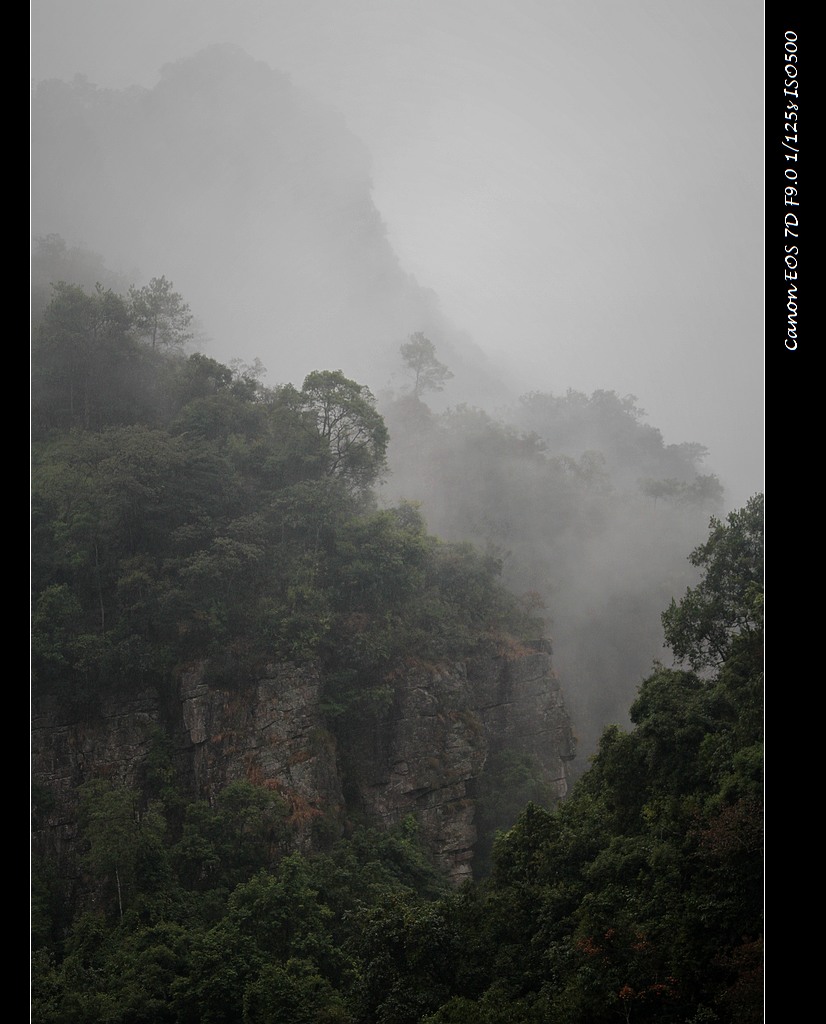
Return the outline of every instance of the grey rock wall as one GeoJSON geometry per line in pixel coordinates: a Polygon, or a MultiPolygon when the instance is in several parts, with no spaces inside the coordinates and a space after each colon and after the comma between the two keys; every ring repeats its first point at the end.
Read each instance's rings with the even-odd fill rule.
{"type": "Polygon", "coordinates": [[[91,777],[108,776],[130,785],[137,784],[159,732],[170,739],[181,782],[191,797],[211,801],[224,785],[241,778],[277,791],[289,802],[298,847],[310,848],[313,821],[321,815],[343,827],[348,807],[376,825],[389,827],[413,813],[419,822],[420,834],[435,861],[456,883],[470,876],[475,841],[476,784],[491,754],[511,750],[532,756],[551,792],[561,799],[567,791],[568,764],[575,754],[572,732],[547,646],[542,643],[501,656],[442,665],[410,664],[395,673],[390,701],[380,709],[349,716],[344,722],[330,723],[321,701],[323,679],[317,668],[280,664],[269,667],[258,680],[242,685],[211,681],[203,665],[181,674],[176,693],[163,700],[155,690],[109,696],[92,712],[68,714],[55,699],[39,698],[32,710],[32,778],[39,794],[45,794],[34,845],[52,851],[68,866],[76,837],[76,787],[91,777]]]}

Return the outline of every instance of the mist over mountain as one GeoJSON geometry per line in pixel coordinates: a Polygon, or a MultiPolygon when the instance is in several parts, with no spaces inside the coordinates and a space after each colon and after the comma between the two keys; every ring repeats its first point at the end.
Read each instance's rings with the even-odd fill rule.
{"type": "Polygon", "coordinates": [[[35,0],[31,125],[31,1010],[35,1023],[197,1024],[446,1024],[763,1022],[763,494],[741,497],[757,476],[756,235],[748,222],[758,183],[740,172],[751,144],[754,31],[746,4],[695,4],[440,0],[258,2],[35,0]],[[719,129],[722,66],[729,122],[719,129]]]}
{"type": "Polygon", "coordinates": [[[103,254],[107,264],[143,285],[151,276],[166,275],[197,312],[201,327],[198,346],[219,359],[261,358],[271,383],[301,382],[306,374],[319,366],[336,368],[376,389],[388,385],[399,368],[398,347],[412,331],[423,330],[450,360],[462,400],[489,401],[501,394],[503,370],[491,368],[481,350],[444,320],[435,297],[403,270],[387,239],[385,227],[371,197],[370,156],[345,125],[343,117],[292,85],[289,78],[231,45],[216,45],[165,67],[154,89],[105,90],[79,77],[71,83],[48,81],[37,86],[32,102],[32,228],[35,236],[58,234],[70,244],[103,254]]]}
{"type": "Polygon", "coordinates": [[[379,497],[386,505],[403,499],[420,504],[432,531],[452,541],[471,541],[501,559],[507,584],[542,604],[584,757],[594,749],[604,724],[625,720],[638,683],[662,652],[660,611],[695,578],[685,558],[722,506],[722,485],[703,465],[708,452],[690,439],[669,445],[633,398],[608,391],[519,394],[514,380],[530,369],[497,366],[439,310],[438,296],[418,284],[400,265],[371,196],[370,156],[337,113],[295,87],[288,77],[233,46],[220,45],[166,66],[153,89],[104,90],[83,79],[41,82],[32,103],[33,311],[46,308],[50,282],[64,279],[90,290],[98,282],[121,293],[163,273],[184,296],[196,316],[195,348],[228,362],[263,363],[269,384],[300,383],[313,369],[336,369],[372,389],[390,428],[389,473],[379,497]],[[416,396],[399,345],[416,332],[429,340],[448,374],[440,386],[416,396]]]}

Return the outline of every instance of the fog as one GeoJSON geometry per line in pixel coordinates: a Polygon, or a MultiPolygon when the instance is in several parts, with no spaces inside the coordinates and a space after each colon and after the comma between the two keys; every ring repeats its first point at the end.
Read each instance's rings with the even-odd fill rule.
{"type": "MultiPolygon", "coordinates": [[[[402,432],[411,426],[396,404],[406,387],[398,346],[413,332],[424,331],[454,375],[444,393],[427,396],[435,414],[466,403],[507,418],[520,430],[518,398],[526,392],[611,392],[636,399],[634,416],[651,430],[633,441],[650,454],[609,459],[599,501],[593,476],[582,486],[595,502],[588,542],[582,524],[543,532],[550,498],[568,477],[534,457],[514,461],[500,496],[463,476],[480,512],[473,525],[456,511],[463,504],[445,490],[467,463],[467,433],[440,420],[456,458],[436,471],[396,442],[384,499],[415,498],[442,536],[502,544],[509,583],[539,591],[550,606],[559,668],[573,705],[599,719],[582,730],[589,749],[601,724],[621,716],[652,657],[660,655],[659,610],[690,578],[684,556],[704,537],[710,508],[700,503],[664,514],[632,489],[637,473],[691,479],[691,470],[718,475],[725,489],[714,513],[737,508],[763,486],[763,348],[762,11],[747,2],[609,0],[143,0],[34,0],[31,5],[32,149],[32,232],[99,255],[113,279],[139,284],[166,274],[198,318],[198,347],[222,360],[263,361],[269,384],[296,382],[313,369],[338,368],[372,388],[402,432]],[[709,450],[696,464],[676,450],[686,442],[709,450]],[[487,528],[507,506],[511,535],[487,528]]],[[[580,443],[560,454],[580,460],[590,446],[580,443]]],[[[562,524],[578,490],[557,509],[562,524]]]]}
{"type": "MultiPolygon", "coordinates": [[[[444,314],[495,360],[505,361],[520,386],[557,390],[606,388],[634,395],[669,442],[696,441],[710,448],[712,468],[724,479],[732,508],[763,487],[762,289],[762,10],[744,0],[699,2],[480,0],[147,0],[139,6],[122,0],[32,0],[32,80],[81,74],[102,88],[154,87],[162,67],[217,42],[233,42],[338,110],[369,155],[374,200],[403,269],[436,294],[444,314]]],[[[175,274],[173,267],[145,266],[143,272],[175,274]]],[[[276,370],[270,353],[260,352],[265,364],[276,370]]]]}

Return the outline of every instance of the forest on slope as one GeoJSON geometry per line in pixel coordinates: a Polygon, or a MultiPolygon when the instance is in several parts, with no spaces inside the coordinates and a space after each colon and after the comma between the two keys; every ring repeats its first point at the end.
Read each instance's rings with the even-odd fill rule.
{"type": "MultiPolygon", "coordinates": [[[[762,781],[762,500],[756,496],[745,509],[718,521],[690,558],[695,581],[662,603],[664,639],[683,668],[655,665],[630,708],[631,730],[610,726],[570,798],[553,811],[532,802],[495,843],[489,876],[449,892],[418,845],[414,818],[386,834],[355,822],[346,837],[319,826],[313,852],[296,853],[286,807],[278,794],[244,782],[229,786],[212,805],[193,800],[177,786],[168,746],[160,735],[139,790],[91,777],[79,791],[84,889],[70,890],[49,858],[33,860],[33,1021],[346,1021],[360,1024],[549,1021],[757,1021],[761,1013],[762,781]]],[[[496,508],[483,489],[513,495],[512,516],[533,496],[574,539],[577,527],[607,516],[615,499],[608,458],[553,456],[540,438],[468,409],[434,415],[416,395],[400,397],[385,421],[368,389],[333,369],[311,373],[301,386],[264,387],[255,365],[229,367],[187,350],[190,310],[164,277],[125,292],[57,283],[35,326],[32,351],[32,635],[33,695],[48,691],[81,716],[109,689],[151,685],[164,690],[187,660],[208,657],[221,678],[240,677],[265,660],[320,661],[326,668],[328,713],[339,729],[367,703],[387,700],[387,674],[399,657],[445,659],[542,635],[545,614],[536,595],[519,598],[502,585],[500,554],[429,534],[422,511],[410,502],[381,507],[375,495],[394,430],[414,449],[439,451],[455,514],[496,508]],[[468,494],[470,453],[476,451],[486,470],[468,494]]],[[[580,415],[596,432],[605,413],[628,426],[633,451],[649,440],[649,504],[683,513],[705,500],[703,481],[662,475],[694,452],[665,452],[616,396],[566,396],[549,404],[563,425],[580,415]]],[[[48,795],[33,782],[34,814],[48,814],[48,795]]]]}
{"type": "Polygon", "coordinates": [[[265,660],[322,660],[340,686],[329,699],[346,707],[357,676],[360,690],[381,689],[389,664],[413,649],[423,658],[448,656],[486,639],[494,645],[501,634],[540,635],[542,626],[498,581],[499,563],[466,544],[442,543],[426,532],[422,515],[410,504],[378,509],[372,488],[385,466],[388,431],[369,390],[335,370],[309,373],[300,391],[291,385],[266,389],[250,367],[229,368],[203,355],[180,353],[191,315],[181,297],[162,277],[124,297],[102,287],[90,293],[75,285],[59,284],[34,333],[32,381],[33,461],[33,653],[36,685],[61,688],[72,701],[92,700],[101,687],[151,681],[162,687],[173,669],[197,655],[249,668],[265,660]]]}
{"type": "MultiPolygon", "coordinates": [[[[700,444],[668,444],[632,395],[571,390],[558,378],[520,396],[505,365],[496,367],[440,313],[438,298],[402,270],[372,197],[369,155],[343,121],[281,74],[233,47],[217,46],[163,68],[156,87],[108,90],[84,80],[40,82],[32,97],[32,694],[83,725],[109,695],[151,690],[171,700],[182,667],[204,662],[210,683],[239,687],[273,660],[323,668],[323,706],[331,734],[341,736],[391,699],[394,667],[402,660],[438,664],[546,638],[579,737],[578,785],[562,805],[552,805],[527,759],[501,759],[494,778],[479,779],[475,881],[456,891],[434,869],[415,816],[381,832],[349,809],[349,820],[314,819],[310,847],[302,846],[283,793],[235,781],[206,801],[183,786],[170,737],[159,729],[137,781],[81,768],[73,872],[40,837],[51,828],[54,794],[33,777],[32,1020],[47,1022],[348,1022],[352,1024],[577,1024],[612,1020],[736,1024],[762,1020],[762,498],[723,518],[724,494],[700,444]]],[[[562,343],[548,323],[548,348],[562,343]]]]}
{"type": "Polygon", "coordinates": [[[636,688],[663,650],[659,618],[662,605],[696,579],[684,555],[703,538],[710,514],[719,514],[724,492],[718,478],[701,470],[706,451],[697,444],[666,445],[659,430],[648,424],[634,398],[602,390],[589,396],[569,389],[563,396],[534,391],[497,414],[462,404],[437,413],[410,390],[379,397],[391,439],[388,454],[390,473],[381,492],[393,501],[405,497],[418,500],[430,528],[443,539],[469,541],[501,558],[504,582],[516,593],[533,595],[543,613],[584,759],[593,753],[605,724],[626,722],[636,688]]]}
{"type": "MultiPolygon", "coordinates": [[[[706,452],[699,444],[666,444],[632,397],[604,391],[592,394],[534,392],[495,413],[462,403],[445,408],[441,390],[424,379],[420,388],[398,346],[395,350],[398,387],[377,392],[374,408],[385,424],[384,461],[375,467],[376,501],[385,510],[402,505],[422,516],[428,530],[452,544],[472,543],[499,567],[506,587],[531,603],[553,645],[556,665],[579,738],[580,768],[594,749],[605,724],[626,721],[636,687],[663,648],[658,622],[661,607],[697,575],[683,555],[701,540],[710,514],[719,514],[723,497],[720,481],[701,471],[706,452]]],[[[33,313],[43,317],[51,301],[51,282],[68,281],[94,295],[96,281],[128,299],[129,283],[98,256],[52,235],[36,240],[33,258],[33,313]]],[[[163,410],[148,408],[158,397],[137,399],[141,366],[130,366],[125,357],[104,390],[109,412],[89,409],[89,417],[112,416],[110,425],[129,423],[140,413],[142,423],[156,424],[163,410]]],[[[231,391],[277,395],[282,410],[296,386],[264,387],[265,370],[255,358],[225,368],[223,403],[231,391]]],[[[178,354],[198,343],[194,316],[179,339],[178,354]]],[[[59,383],[62,370],[57,365],[38,371],[47,390],[49,374],[59,383]]],[[[173,396],[166,390],[167,415],[172,416],[175,402],[186,403],[185,391],[173,396]]],[[[210,429],[242,437],[242,429],[228,421],[210,429]]],[[[40,400],[53,416],[60,402],[46,390],[40,400]]],[[[443,354],[420,332],[433,351],[432,361],[440,366],[443,354]]],[[[91,362],[89,374],[108,372],[102,362],[91,362]]],[[[209,358],[198,356],[207,379],[209,358]]],[[[81,371],[72,363],[67,380],[81,371]]]]}
{"type": "MultiPolygon", "coordinates": [[[[39,82],[32,97],[33,313],[41,315],[51,300],[51,282],[65,281],[93,291],[98,282],[124,296],[132,284],[147,287],[151,273],[163,270],[193,306],[190,345],[231,368],[241,355],[260,383],[300,388],[308,372],[332,367],[371,390],[388,430],[385,473],[376,482],[379,507],[415,504],[431,533],[450,543],[470,542],[501,565],[503,582],[514,593],[535,595],[576,727],[583,768],[607,723],[628,723],[628,708],[653,659],[664,654],[658,614],[664,603],[696,578],[684,555],[703,539],[709,516],[726,508],[722,482],[704,467],[709,453],[691,440],[669,444],[632,395],[566,390],[566,380],[536,381],[536,392],[523,395],[507,362],[496,365],[440,312],[438,297],[403,271],[373,198],[369,154],[338,113],[298,87],[285,75],[233,46],[216,45],[163,67],[155,87],[112,90],[83,79],[39,82]],[[399,350],[415,332],[430,341],[451,374],[439,388],[419,388],[399,350]]],[[[558,343],[548,323],[548,348],[558,343]]]]}

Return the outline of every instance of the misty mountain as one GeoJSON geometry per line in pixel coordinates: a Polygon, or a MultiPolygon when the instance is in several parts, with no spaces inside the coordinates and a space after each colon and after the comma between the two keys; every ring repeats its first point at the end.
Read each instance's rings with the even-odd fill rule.
{"type": "Polygon", "coordinates": [[[504,579],[514,592],[539,603],[546,616],[556,664],[578,733],[580,752],[591,754],[606,723],[624,722],[638,684],[656,659],[664,659],[659,611],[695,579],[682,551],[698,543],[712,513],[719,513],[722,490],[716,477],[702,472],[703,448],[696,444],[666,445],[659,430],[643,422],[643,414],[630,395],[622,398],[610,391],[588,396],[570,390],[564,395],[532,393],[501,417],[465,405],[437,413],[410,394],[382,406],[391,439],[389,449],[390,475],[382,491],[386,501],[417,500],[433,532],[449,540],[470,542],[502,559],[504,579]]]}
{"type": "Polygon", "coordinates": [[[45,81],[35,89],[32,104],[32,229],[35,236],[59,235],[71,246],[104,254],[107,264],[139,284],[163,273],[186,296],[202,322],[199,346],[218,358],[261,358],[272,383],[299,382],[317,367],[337,367],[376,390],[389,384],[398,368],[398,347],[413,331],[425,331],[452,365],[458,394],[480,402],[502,397],[502,372],[489,369],[482,351],[445,321],[435,296],[402,270],[387,238],[385,226],[371,198],[370,157],[341,115],[294,86],[288,77],[232,46],[219,45],[164,67],[154,89],[105,90],[78,76],[73,82],[45,81]]]}
{"type": "Polygon", "coordinates": [[[518,593],[534,593],[546,611],[558,668],[577,722],[584,756],[594,749],[604,724],[625,720],[638,683],[662,652],[660,613],[665,604],[694,580],[684,554],[703,537],[710,514],[720,512],[721,484],[701,467],[706,450],[693,443],[667,444],[630,395],[534,392],[519,399],[507,376],[441,314],[437,298],[402,269],[371,197],[370,157],[340,115],[293,85],[290,78],[230,46],[216,46],[165,67],[154,89],[103,90],[82,79],[41,82],[32,102],[33,311],[36,317],[49,302],[49,282],[64,280],[92,290],[97,281],[121,294],[161,273],[174,283],[197,317],[197,349],[229,362],[262,360],[270,383],[300,382],[313,370],[337,368],[374,391],[389,429],[389,477],[380,495],[385,502],[418,501],[431,530],[450,541],[469,541],[501,557],[506,581],[518,593]],[[439,361],[451,371],[443,389],[415,398],[399,346],[418,331],[432,342],[439,361]]]}
{"type": "MultiPolygon", "coordinates": [[[[166,65],[138,87],[103,89],[84,77],[35,85],[31,105],[31,1011],[35,1024],[265,1024],[461,1024],[759,1023],[763,1018],[763,495],[727,515],[723,484],[709,468],[727,424],[750,429],[740,398],[754,376],[748,325],[744,222],[717,174],[686,156],[712,101],[708,5],[690,17],[545,5],[393,5],[224,5],[245,46],[253,23],[271,65],[223,44],[166,65]],[[456,180],[431,185],[407,205],[410,177],[446,167],[456,180]],[[446,263],[467,272],[474,303],[457,305],[446,263]],[[398,218],[406,206],[420,230],[412,248],[398,218]],[[383,112],[405,144],[382,149],[383,112]],[[690,65],[691,78],[669,80],[674,60],[690,65]],[[630,38],[653,59],[628,60],[630,38]],[[326,72],[299,70],[309,51],[326,72]],[[680,421],[710,433],[684,439],[680,421]],[[692,414],[667,424],[682,401],[692,414]]],[[[50,35],[61,24],[72,61],[74,29],[110,63],[133,48],[153,65],[225,34],[207,3],[197,17],[118,4],[72,6],[71,27],[51,0],[50,35]]],[[[740,174],[746,107],[718,148],[740,174]]],[[[98,64],[99,82],[132,82],[126,60],[114,79],[98,64]]]]}

